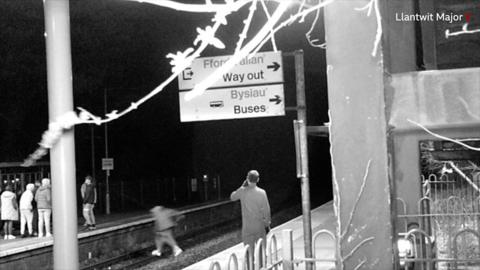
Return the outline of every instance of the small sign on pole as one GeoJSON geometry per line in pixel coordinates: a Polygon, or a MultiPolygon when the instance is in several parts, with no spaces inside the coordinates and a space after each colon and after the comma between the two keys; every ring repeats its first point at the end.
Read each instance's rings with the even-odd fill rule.
{"type": "Polygon", "coordinates": [[[294,131],[295,144],[296,156],[296,160],[297,178],[300,178],[305,176],[303,170],[303,166],[304,158],[302,154],[301,147],[301,137],[300,133],[302,128],[306,128],[303,120],[295,120],[293,121],[294,131]]]}
{"type": "Polygon", "coordinates": [[[102,170],[108,170],[106,171],[113,170],[114,168],[114,159],[112,158],[102,158],[102,170]]]}

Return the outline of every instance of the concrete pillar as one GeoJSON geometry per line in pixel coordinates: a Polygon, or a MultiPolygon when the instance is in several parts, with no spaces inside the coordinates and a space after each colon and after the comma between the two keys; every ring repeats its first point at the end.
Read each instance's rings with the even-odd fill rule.
{"type": "Polygon", "coordinates": [[[371,0],[339,0],[328,6],[325,12],[325,21],[327,48],[328,89],[331,127],[330,131],[335,207],[338,224],[336,236],[338,245],[337,258],[340,269],[394,269],[392,214],[391,207],[391,190],[389,178],[389,158],[387,144],[387,123],[385,115],[384,67],[381,43],[377,55],[371,56],[377,34],[377,19],[373,9],[371,16],[367,17],[366,12],[354,10],[368,5],[371,0]]]}

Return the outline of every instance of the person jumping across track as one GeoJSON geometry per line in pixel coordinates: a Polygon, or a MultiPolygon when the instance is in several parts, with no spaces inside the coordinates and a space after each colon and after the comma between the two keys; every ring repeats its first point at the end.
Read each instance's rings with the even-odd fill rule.
{"type": "Polygon", "coordinates": [[[184,217],[178,211],[160,206],[154,206],[150,211],[153,217],[155,222],[154,229],[155,237],[156,249],[152,251],[152,255],[157,256],[161,256],[164,244],[168,244],[172,249],[174,256],[180,255],[183,251],[178,245],[173,236],[173,229],[176,225],[178,220],[184,217]]]}

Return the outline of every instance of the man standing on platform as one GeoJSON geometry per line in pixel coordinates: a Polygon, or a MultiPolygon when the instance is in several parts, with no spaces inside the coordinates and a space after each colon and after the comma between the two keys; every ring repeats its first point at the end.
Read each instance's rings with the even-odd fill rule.
{"type": "Polygon", "coordinates": [[[84,182],[81,187],[81,195],[83,202],[83,215],[85,219],[85,223],[84,225],[87,229],[92,230],[96,229],[94,211],[93,213],[94,206],[97,200],[97,196],[96,189],[92,181],[92,176],[86,176],[84,182]]]}
{"type": "Polygon", "coordinates": [[[259,179],[259,174],[255,169],[248,172],[247,177],[242,186],[232,193],[230,197],[232,201],[240,200],[241,204],[242,220],[242,240],[244,244],[249,246],[252,252],[254,251],[255,244],[258,239],[263,238],[266,242],[266,233],[270,226],[271,218],[270,208],[267,196],[265,191],[257,186],[259,179]]]}

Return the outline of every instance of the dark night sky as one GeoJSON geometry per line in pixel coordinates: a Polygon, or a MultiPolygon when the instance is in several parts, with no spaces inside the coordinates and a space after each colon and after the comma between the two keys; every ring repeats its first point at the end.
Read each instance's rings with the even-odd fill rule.
{"type": "MultiPolygon", "coordinates": [[[[264,186],[273,188],[299,186],[295,174],[295,162],[292,125],[296,113],[288,111],[285,117],[180,123],[179,117],[177,81],[135,111],[109,125],[109,152],[115,159],[115,170],[111,178],[121,180],[150,179],[169,176],[184,177],[206,173],[219,173],[226,182],[225,190],[236,187],[250,168],[257,168],[265,181],[264,186]]],[[[83,107],[98,115],[103,114],[103,94],[107,88],[109,109],[122,109],[143,96],[164,80],[170,73],[170,66],[165,56],[191,46],[196,34],[196,27],[204,27],[210,24],[211,16],[182,13],[151,5],[118,0],[70,0],[74,101],[76,106],[83,107]]],[[[0,54],[0,162],[23,160],[35,149],[48,122],[45,48],[42,0],[4,0],[0,6],[0,31],[1,35],[0,54]]],[[[309,125],[318,125],[327,121],[327,99],[324,51],[309,47],[304,35],[308,29],[312,18],[308,18],[306,23],[289,26],[276,35],[277,45],[283,52],[304,49],[307,102],[309,125]]],[[[313,137],[310,141],[312,196],[331,197],[330,162],[328,154],[328,139],[313,137]]],[[[77,172],[78,177],[91,173],[91,127],[78,125],[75,129],[77,172]]],[[[239,14],[231,15],[229,24],[216,35],[227,45],[227,50],[208,49],[203,56],[232,54],[247,8],[239,14]]],[[[284,65],[286,106],[295,105],[293,61],[284,58],[284,65]]],[[[101,182],[104,174],[99,170],[104,150],[103,127],[94,126],[96,175],[101,182]]],[[[256,31],[264,19],[259,15],[251,31],[256,31]]],[[[322,37],[323,26],[318,24],[317,31],[322,37]]],[[[272,50],[269,43],[264,50],[272,50]]]]}

